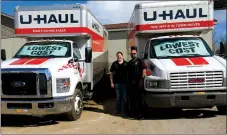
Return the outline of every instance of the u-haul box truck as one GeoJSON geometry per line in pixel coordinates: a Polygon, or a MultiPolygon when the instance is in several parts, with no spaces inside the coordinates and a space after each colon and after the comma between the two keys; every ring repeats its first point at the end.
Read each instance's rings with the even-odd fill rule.
{"type": "Polygon", "coordinates": [[[2,77],[1,110],[2,114],[29,115],[39,115],[62,114],[66,114],[69,120],[75,120],[80,117],[83,109],[83,100],[84,98],[92,95],[93,86],[99,81],[108,69],[108,57],[107,44],[108,35],[106,30],[84,5],[50,5],[46,6],[16,7],[15,12],[15,32],[17,36],[24,37],[29,41],[22,46],[12,59],[7,60],[1,63],[2,77]]]}
{"type": "Polygon", "coordinates": [[[132,46],[137,46],[138,52],[138,56],[143,59],[147,67],[147,76],[144,81],[145,93],[144,98],[148,107],[169,108],[195,108],[193,107],[200,108],[217,106],[217,109],[221,112],[226,112],[226,60],[213,54],[208,44],[212,44],[203,40],[202,36],[212,30],[214,26],[213,17],[213,2],[209,0],[210,1],[184,1],[156,2],[140,3],[135,6],[128,28],[129,29],[128,38],[128,50],[132,46]]]}

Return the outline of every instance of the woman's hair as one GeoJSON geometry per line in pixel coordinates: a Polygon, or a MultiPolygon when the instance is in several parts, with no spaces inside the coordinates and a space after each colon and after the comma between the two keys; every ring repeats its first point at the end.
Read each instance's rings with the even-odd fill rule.
{"type": "Polygon", "coordinates": [[[123,53],[119,51],[119,52],[116,53],[116,55],[121,54],[123,57],[123,53]]]}

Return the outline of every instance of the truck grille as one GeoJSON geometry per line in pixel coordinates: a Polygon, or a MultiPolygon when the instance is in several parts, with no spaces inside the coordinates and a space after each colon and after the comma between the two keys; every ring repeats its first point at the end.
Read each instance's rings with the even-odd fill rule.
{"type": "Polygon", "coordinates": [[[222,87],[223,85],[223,72],[221,71],[209,71],[205,72],[188,72],[174,73],[170,73],[171,87],[171,89],[180,89],[197,88],[207,88],[218,87],[222,87]],[[195,80],[193,81],[189,81],[193,79],[195,80]]]}
{"type": "MultiPolygon", "coordinates": [[[[35,73],[2,73],[2,93],[5,95],[37,95],[37,74],[35,73]]],[[[46,95],[47,93],[47,83],[45,74],[39,74],[39,91],[40,95],[46,95]]]]}

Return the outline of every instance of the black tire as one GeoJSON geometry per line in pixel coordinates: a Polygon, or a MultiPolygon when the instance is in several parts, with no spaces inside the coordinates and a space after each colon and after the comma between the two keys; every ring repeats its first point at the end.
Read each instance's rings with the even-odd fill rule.
{"type": "Polygon", "coordinates": [[[218,106],[216,107],[219,113],[219,114],[224,115],[226,115],[226,110],[227,110],[226,106],[218,106]]]}
{"type": "Polygon", "coordinates": [[[83,97],[82,93],[80,89],[75,89],[73,100],[72,104],[72,108],[69,112],[65,114],[67,118],[67,120],[71,121],[75,121],[79,119],[81,116],[83,109],[83,97]],[[79,108],[80,108],[78,113],[75,108],[75,104],[74,103],[76,102],[76,98],[77,96],[80,97],[81,101],[80,99],[79,103],[80,101],[79,105],[80,103],[79,108]]]}

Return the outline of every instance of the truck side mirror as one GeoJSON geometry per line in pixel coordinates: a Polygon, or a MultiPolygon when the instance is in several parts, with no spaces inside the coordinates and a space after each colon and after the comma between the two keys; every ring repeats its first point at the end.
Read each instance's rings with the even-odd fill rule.
{"type": "Polygon", "coordinates": [[[6,60],[6,53],[5,49],[1,49],[1,59],[2,61],[6,60]]]}
{"type": "Polygon", "coordinates": [[[91,62],[92,60],[92,48],[90,47],[86,47],[85,50],[85,62],[91,62]]]}
{"type": "Polygon", "coordinates": [[[143,59],[147,59],[148,58],[148,54],[145,52],[143,52],[143,59]]]}

